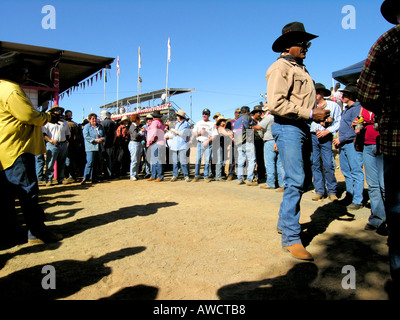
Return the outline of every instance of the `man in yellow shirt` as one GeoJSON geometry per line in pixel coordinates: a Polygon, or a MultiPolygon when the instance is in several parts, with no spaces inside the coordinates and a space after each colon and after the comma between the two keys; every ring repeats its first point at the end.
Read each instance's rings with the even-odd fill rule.
{"type": "Polygon", "coordinates": [[[2,206],[4,205],[5,211],[1,216],[0,225],[5,230],[0,230],[0,237],[7,241],[11,240],[17,230],[17,226],[15,222],[15,197],[18,197],[28,231],[29,238],[35,240],[39,239],[43,242],[53,242],[61,240],[62,236],[49,231],[44,222],[44,212],[38,202],[38,184],[35,167],[35,155],[46,152],[41,128],[46,122],[57,123],[58,117],[50,113],[38,112],[33,106],[31,102],[19,85],[25,82],[27,75],[27,71],[24,67],[23,58],[17,53],[7,53],[0,56],[0,194],[2,206]]]}

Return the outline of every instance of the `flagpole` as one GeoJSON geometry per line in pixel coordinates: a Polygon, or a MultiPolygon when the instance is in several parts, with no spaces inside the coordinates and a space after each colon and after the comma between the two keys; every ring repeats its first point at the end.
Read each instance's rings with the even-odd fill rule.
{"type": "MultiPolygon", "coordinates": [[[[106,78],[105,80],[106,75],[104,74],[103,82],[104,86],[104,100],[103,98],[104,102],[104,108],[105,106],[105,86],[106,78]]],[[[104,68],[104,73],[106,73],[106,68],[104,68]]]]}
{"type": "Polygon", "coordinates": [[[168,49],[167,66],[166,84],[166,100],[165,100],[168,106],[168,120],[170,117],[170,109],[169,104],[168,87],[168,81],[169,67],[169,63],[171,59],[171,53],[170,38],[168,38],[168,49]]]}
{"type": "Polygon", "coordinates": [[[117,58],[117,114],[119,114],[119,99],[118,95],[119,91],[119,72],[120,74],[119,67],[119,55],[117,58]]]}
{"type": "Polygon", "coordinates": [[[141,58],[140,47],[139,45],[138,52],[138,72],[137,89],[137,111],[139,110],[140,104],[139,98],[140,90],[140,74],[141,62],[141,58]]]}

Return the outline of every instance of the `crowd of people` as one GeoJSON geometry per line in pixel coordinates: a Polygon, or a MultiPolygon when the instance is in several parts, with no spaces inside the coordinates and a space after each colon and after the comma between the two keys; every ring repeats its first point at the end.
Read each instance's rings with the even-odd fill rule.
{"type": "Polygon", "coordinates": [[[202,112],[202,119],[192,127],[183,109],[178,111],[175,118],[163,120],[163,115],[157,110],[142,120],[137,114],[114,122],[109,112],[103,110],[100,117],[93,113],[80,125],[72,121],[72,112],[54,104],[48,112],[37,111],[19,86],[27,75],[21,55],[13,53],[0,56],[0,179],[5,212],[0,234],[4,238],[16,231],[14,198],[18,196],[27,227],[29,239],[53,242],[61,240],[61,235],[50,232],[44,223],[44,213],[38,202],[38,186],[44,184],[49,187],[55,183],[67,184],[73,182],[87,183],[129,175],[130,180],[135,181],[141,178],[156,182],[165,181],[164,172],[172,169],[171,183],[177,181],[181,172],[185,182],[200,182],[202,174],[206,183],[213,181],[223,182],[237,179],[237,185],[258,186],[283,192],[277,228],[282,237],[282,247],[298,260],[314,260],[301,241],[300,200],[312,183],[315,191],[314,202],[327,198],[331,201],[338,202],[335,155],[338,150],[340,169],[345,178],[346,196],[340,201],[350,210],[359,210],[366,202],[363,197],[364,181],[367,182],[371,213],[365,229],[389,236],[389,255],[393,281],[398,287],[400,282],[399,215],[399,185],[396,181],[399,155],[399,101],[400,83],[393,70],[398,70],[400,7],[397,1],[385,0],[381,8],[383,16],[396,26],[380,37],[371,49],[358,83],[347,85],[342,91],[338,86],[329,90],[322,84],[314,82],[303,64],[312,40],[318,37],[305,31],[304,25],[298,21],[285,25],[271,48],[280,55],[266,72],[268,104],[254,106],[253,110],[246,106],[236,109],[232,120],[217,112],[211,121],[211,111],[206,107],[202,112]],[[190,179],[190,152],[196,148],[193,180],[190,179]]]}

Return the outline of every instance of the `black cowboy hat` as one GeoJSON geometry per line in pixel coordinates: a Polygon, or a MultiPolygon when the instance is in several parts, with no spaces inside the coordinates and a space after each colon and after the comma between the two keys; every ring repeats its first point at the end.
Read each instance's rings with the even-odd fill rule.
{"type": "Polygon", "coordinates": [[[399,0],[386,0],[382,3],[381,8],[381,13],[384,18],[389,22],[396,25],[398,24],[397,17],[398,14],[400,10],[400,4],[399,0]]]}
{"type": "Polygon", "coordinates": [[[339,88],[339,91],[344,93],[348,93],[354,97],[355,100],[357,97],[358,92],[357,87],[357,86],[352,84],[345,87],[345,88],[341,90],[339,88]]]}
{"type": "Polygon", "coordinates": [[[272,46],[272,50],[275,52],[284,52],[287,48],[291,47],[295,43],[307,42],[313,39],[318,37],[318,36],[308,33],[305,30],[303,23],[297,22],[293,22],[284,26],[282,30],[282,35],[276,39],[272,46]]]}
{"type": "Polygon", "coordinates": [[[162,115],[159,110],[154,111],[151,115],[154,117],[152,118],[162,118],[162,115]]]}
{"type": "Polygon", "coordinates": [[[316,83],[315,85],[315,89],[318,93],[318,91],[322,91],[323,92],[323,96],[326,97],[331,95],[331,91],[327,89],[326,88],[323,84],[319,83],[316,83]]]}

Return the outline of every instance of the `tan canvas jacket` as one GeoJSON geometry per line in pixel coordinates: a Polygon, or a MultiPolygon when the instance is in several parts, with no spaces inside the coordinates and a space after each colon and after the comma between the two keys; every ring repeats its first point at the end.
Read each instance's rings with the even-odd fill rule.
{"type": "Polygon", "coordinates": [[[268,107],[272,114],[287,118],[298,120],[302,119],[305,120],[310,120],[311,111],[316,105],[316,94],[313,80],[305,69],[305,67],[285,59],[279,59],[271,65],[266,74],[268,107]]]}

